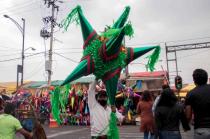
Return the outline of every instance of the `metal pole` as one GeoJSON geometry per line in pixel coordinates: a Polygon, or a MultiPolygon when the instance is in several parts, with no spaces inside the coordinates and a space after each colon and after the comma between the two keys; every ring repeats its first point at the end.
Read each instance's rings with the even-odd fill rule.
{"type": "Polygon", "coordinates": [[[23,24],[23,28],[22,25],[21,27],[19,23],[9,16],[7,15],[3,15],[4,17],[10,19],[18,28],[22,34],[22,39],[23,37],[22,42],[22,52],[21,57],[22,55],[21,60],[22,58],[21,70],[21,74],[22,72],[21,77],[21,85],[23,85],[23,79],[24,75],[23,77],[24,73],[24,50],[25,36],[25,20],[26,19],[22,18],[23,24]]]}
{"type": "Polygon", "coordinates": [[[49,62],[50,70],[48,72],[48,84],[50,87],[51,83],[52,69],[52,56],[53,42],[53,35],[54,29],[53,25],[54,19],[54,15],[55,7],[53,6],[55,6],[53,2],[52,7],[52,13],[51,28],[51,34],[50,43],[49,58],[49,62]]]}
{"type": "MultiPolygon", "coordinates": [[[[128,79],[129,75],[129,69],[128,64],[125,68],[125,78],[128,79]]],[[[126,47],[126,43],[125,36],[123,40],[124,46],[125,47],[126,47]]]]}
{"type": "Polygon", "coordinates": [[[175,57],[176,69],[176,74],[178,77],[178,68],[177,59],[177,55],[175,50],[175,57]]]}
{"type": "Polygon", "coordinates": [[[16,90],[18,90],[19,82],[19,65],[17,65],[17,79],[16,86],[16,90]]]}
{"type": "Polygon", "coordinates": [[[23,37],[22,44],[22,68],[21,81],[21,85],[22,87],[23,83],[24,78],[23,80],[24,76],[24,57],[25,59],[24,54],[24,50],[25,36],[25,20],[26,19],[22,18],[23,23],[23,27],[22,30],[23,28],[22,37],[23,37]]]}
{"type": "Polygon", "coordinates": [[[178,94],[178,99],[180,102],[180,89],[176,90],[179,92],[177,92],[178,94]]]}
{"type": "MultiPolygon", "coordinates": [[[[176,76],[178,76],[178,70],[177,57],[176,50],[174,51],[175,53],[175,58],[176,70],[176,76]]],[[[180,89],[177,89],[178,97],[179,102],[180,100],[180,89]]]]}
{"type": "Polygon", "coordinates": [[[169,76],[168,77],[168,84],[170,84],[170,79],[169,70],[168,57],[168,53],[167,44],[165,42],[165,46],[166,56],[167,70],[169,76]]]}
{"type": "Polygon", "coordinates": [[[161,64],[161,68],[164,73],[164,77],[167,83],[168,86],[169,84],[168,76],[167,76],[165,71],[162,65],[161,64]]]}

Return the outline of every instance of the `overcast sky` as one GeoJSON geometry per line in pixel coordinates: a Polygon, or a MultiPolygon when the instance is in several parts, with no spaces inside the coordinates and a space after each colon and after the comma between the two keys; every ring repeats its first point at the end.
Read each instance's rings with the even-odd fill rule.
{"type": "MultiPolygon", "coordinates": [[[[112,25],[113,21],[117,19],[123,11],[125,6],[129,5],[131,8],[129,19],[132,23],[135,32],[134,37],[130,40],[126,37],[126,45],[133,47],[147,46],[160,44],[162,48],[161,58],[156,67],[157,70],[161,70],[161,64],[166,70],[165,49],[165,41],[168,45],[198,42],[210,41],[210,1],[208,0],[152,0],[64,0],[64,3],[58,4],[60,10],[56,15],[58,24],[76,5],[81,5],[85,16],[96,30],[99,32],[103,30],[105,25],[112,25]]],[[[21,57],[22,39],[21,34],[17,27],[9,19],[2,17],[5,13],[22,25],[21,17],[26,19],[26,29],[25,48],[32,47],[36,48],[36,51],[32,51],[28,49],[25,53],[26,56],[35,53],[44,52],[46,47],[47,51],[49,48],[49,39],[44,41],[40,36],[40,31],[44,26],[42,18],[51,14],[49,9],[43,4],[43,0],[0,0],[0,32],[0,82],[11,81],[16,81],[17,64],[21,64],[21,59],[14,60],[6,62],[1,61],[21,57]]],[[[82,55],[82,37],[80,27],[75,25],[70,25],[68,32],[63,33],[63,29],[55,28],[55,39],[53,48],[54,52],[71,59],[66,59],[56,54],[53,55],[53,80],[64,80],[77,64],[82,55]]],[[[184,83],[188,83],[192,82],[192,71],[196,68],[204,68],[210,75],[210,49],[197,49],[197,50],[177,52],[178,60],[178,69],[182,72],[178,73],[183,77],[184,83]]],[[[34,56],[25,58],[25,68],[24,80],[46,80],[47,75],[44,68],[45,66],[45,57],[43,53],[34,56]]],[[[130,72],[145,71],[146,55],[130,64],[129,68],[130,72]]],[[[174,71],[174,64],[169,64],[171,71],[174,71]]]]}

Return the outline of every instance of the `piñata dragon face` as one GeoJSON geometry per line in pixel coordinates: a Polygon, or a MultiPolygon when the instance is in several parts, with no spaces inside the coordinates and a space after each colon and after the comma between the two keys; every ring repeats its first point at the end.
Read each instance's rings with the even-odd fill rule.
{"type": "Polygon", "coordinates": [[[98,79],[102,79],[106,86],[107,94],[108,94],[110,103],[114,105],[116,91],[117,89],[117,84],[120,74],[121,70],[132,61],[150,51],[155,48],[155,54],[149,60],[152,66],[148,67],[153,70],[154,64],[159,56],[160,48],[159,46],[145,47],[136,48],[124,47],[123,40],[125,36],[131,37],[133,34],[133,30],[130,22],[126,23],[129,13],[131,7],[126,7],[124,11],[117,21],[110,27],[106,29],[106,31],[99,35],[92,27],[83,14],[80,6],[78,6],[71,11],[66,19],[63,23],[66,31],[70,23],[74,22],[74,21],[81,25],[81,28],[83,36],[84,43],[83,48],[83,57],[78,65],[65,80],[61,85],[64,85],[83,76],[88,75],[93,73],[98,79]]]}

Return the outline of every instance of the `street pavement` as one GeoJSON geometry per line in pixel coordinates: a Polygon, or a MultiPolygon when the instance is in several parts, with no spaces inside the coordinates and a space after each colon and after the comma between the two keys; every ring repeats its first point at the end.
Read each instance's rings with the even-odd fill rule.
{"type": "MultiPolygon", "coordinates": [[[[61,126],[57,128],[48,128],[46,125],[44,128],[48,139],[91,139],[90,132],[90,127],[88,126],[61,126]]],[[[143,139],[143,133],[140,133],[139,130],[139,126],[132,125],[124,125],[126,126],[121,126],[119,127],[120,135],[120,139],[143,139]]],[[[184,139],[193,139],[193,132],[192,130],[187,132],[181,131],[182,137],[184,139]]],[[[23,139],[19,136],[21,135],[17,135],[16,139],[23,139]]]]}

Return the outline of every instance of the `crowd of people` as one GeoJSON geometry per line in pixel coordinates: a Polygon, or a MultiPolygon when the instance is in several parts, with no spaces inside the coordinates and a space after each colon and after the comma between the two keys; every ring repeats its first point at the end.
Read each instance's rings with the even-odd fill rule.
{"type": "MultiPolygon", "coordinates": [[[[210,139],[210,113],[208,109],[210,105],[210,85],[207,85],[208,75],[206,71],[202,69],[196,69],[193,73],[193,78],[196,88],[190,91],[186,97],[184,104],[177,98],[174,91],[167,85],[162,85],[162,90],[160,96],[156,97],[155,102],[151,94],[148,90],[145,90],[142,95],[137,106],[137,111],[141,117],[140,132],[144,132],[144,139],[180,139],[182,138],[180,130],[180,122],[182,125],[182,127],[185,132],[190,130],[192,124],[194,127],[194,139],[210,139]],[[192,122],[192,116],[194,117],[192,122]]],[[[108,138],[107,127],[108,123],[100,120],[102,118],[108,121],[109,117],[106,113],[110,114],[111,110],[107,105],[107,97],[105,91],[99,91],[98,94],[102,93],[101,94],[99,98],[95,100],[94,93],[95,81],[90,88],[88,95],[92,95],[93,100],[88,101],[89,105],[91,105],[90,111],[91,117],[90,116],[91,124],[91,133],[92,139],[98,138],[100,139],[104,139],[108,138]],[[100,111],[105,114],[100,115],[100,111]]],[[[121,122],[123,119],[123,115],[122,117],[114,107],[118,118],[121,122]]]]}
{"type": "MultiPolygon", "coordinates": [[[[210,139],[210,112],[208,108],[210,107],[210,85],[207,84],[208,79],[208,75],[206,71],[202,69],[196,69],[193,73],[193,79],[196,87],[187,94],[186,98],[184,103],[180,101],[176,96],[173,90],[167,85],[163,85],[160,95],[153,99],[152,93],[147,90],[144,91],[139,99],[136,112],[141,116],[140,132],[144,132],[144,139],[181,139],[180,124],[181,123],[183,130],[186,132],[191,129],[192,126],[194,126],[194,139],[210,139]]],[[[116,113],[117,118],[121,123],[125,118],[122,113],[121,114],[115,106],[109,106],[108,99],[105,88],[100,85],[97,85],[98,81],[96,80],[91,83],[87,92],[87,104],[89,108],[90,117],[91,135],[92,139],[109,139],[109,133],[108,135],[110,115],[112,112],[116,113]]],[[[10,139],[14,138],[16,132],[23,134],[27,138],[32,138],[33,134],[25,130],[22,126],[19,120],[15,118],[14,114],[15,112],[15,105],[11,103],[4,103],[2,98],[0,98],[0,138],[6,138],[10,139]]]]}
{"type": "MultiPolygon", "coordinates": [[[[183,129],[185,132],[191,129],[192,122],[194,129],[194,139],[210,139],[210,111],[208,111],[210,104],[210,85],[207,84],[208,79],[208,75],[206,71],[202,69],[196,69],[193,73],[193,78],[196,88],[190,91],[186,97],[184,104],[180,101],[179,101],[174,92],[168,85],[163,85],[161,93],[158,97],[154,100],[150,92],[146,90],[143,93],[139,102],[137,106],[137,111],[141,117],[140,132],[144,132],[144,139],[180,139],[182,138],[180,130],[180,122],[182,125],[183,129]],[[194,117],[192,121],[192,116],[194,117]]],[[[102,118],[107,120],[109,114],[111,110],[107,105],[107,97],[105,91],[99,91],[98,94],[102,93],[95,101],[94,92],[94,82],[87,95],[92,95],[93,100],[88,101],[89,105],[91,105],[90,111],[91,117],[90,116],[91,124],[91,135],[93,139],[97,137],[98,138],[104,139],[108,138],[107,131],[106,126],[107,128],[108,123],[100,120],[102,118]],[[100,115],[100,111],[105,114],[100,115]]],[[[124,118],[115,110],[118,116],[117,117],[121,122],[124,118]]]]}
{"type": "Polygon", "coordinates": [[[196,87],[187,94],[184,104],[179,101],[174,92],[169,86],[164,85],[160,95],[153,102],[150,92],[144,91],[142,98],[138,104],[138,112],[141,116],[141,120],[140,131],[144,133],[144,139],[180,139],[182,138],[180,130],[180,122],[182,125],[183,129],[185,132],[191,129],[192,123],[194,127],[194,139],[210,139],[210,112],[208,109],[210,106],[210,85],[207,84],[208,79],[208,75],[206,71],[202,69],[196,69],[193,73],[193,79],[196,87]],[[193,121],[191,120],[193,116],[193,121]]]}

